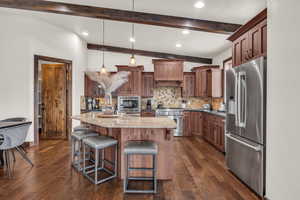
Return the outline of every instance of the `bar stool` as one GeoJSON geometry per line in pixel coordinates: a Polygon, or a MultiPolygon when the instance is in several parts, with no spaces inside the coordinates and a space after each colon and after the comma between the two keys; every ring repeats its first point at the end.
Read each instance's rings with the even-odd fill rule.
{"type": "Polygon", "coordinates": [[[86,178],[95,184],[99,184],[114,178],[117,176],[117,165],[118,149],[117,145],[118,141],[110,137],[102,136],[91,136],[93,137],[88,137],[84,139],[83,140],[83,157],[84,155],[83,161],[84,159],[83,166],[83,173],[86,178]],[[95,150],[95,160],[94,164],[88,165],[86,165],[86,158],[85,160],[86,154],[86,145],[90,148],[95,150]],[[105,148],[111,147],[114,146],[115,148],[115,155],[114,157],[115,161],[113,162],[109,161],[105,159],[105,148]],[[98,177],[98,172],[101,172],[99,171],[104,171],[110,175],[111,176],[109,176],[105,178],[100,178],[100,174],[98,177]],[[105,167],[105,163],[110,165],[113,169],[114,171],[109,170],[105,167]],[[99,151],[101,151],[101,165],[102,166],[98,167],[99,163],[99,151]],[[89,169],[93,167],[94,169],[87,171],[87,169],[89,169]],[[94,171],[94,177],[91,175],[94,171]]]}
{"type": "Polygon", "coordinates": [[[82,149],[82,141],[83,139],[88,137],[100,135],[98,133],[85,131],[78,131],[78,130],[71,133],[71,151],[72,149],[71,156],[71,164],[76,170],[81,171],[82,171],[82,167],[81,163],[83,162],[82,149]]]}
{"type": "Polygon", "coordinates": [[[76,131],[91,131],[91,130],[88,126],[84,125],[80,125],[73,128],[74,133],[76,131]]]}
{"type": "Polygon", "coordinates": [[[129,141],[126,145],[124,150],[125,158],[125,167],[126,165],[124,184],[124,192],[127,193],[156,193],[157,191],[157,180],[156,176],[157,168],[157,162],[158,146],[155,142],[149,141],[129,141]],[[132,168],[129,166],[130,158],[131,155],[152,155],[153,161],[153,167],[151,168],[132,168]],[[148,181],[150,180],[153,181],[153,190],[140,190],[128,189],[128,186],[129,180],[148,181]],[[152,177],[129,177],[129,171],[133,171],[131,170],[150,170],[154,173],[152,177]]]}

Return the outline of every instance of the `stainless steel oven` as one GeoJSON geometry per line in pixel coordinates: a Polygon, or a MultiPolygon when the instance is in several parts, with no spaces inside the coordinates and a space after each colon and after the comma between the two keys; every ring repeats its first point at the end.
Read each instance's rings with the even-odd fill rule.
{"type": "Polygon", "coordinates": [[[118,111],[120,112],[124,112],[128,114],[133,114],[142,112],[141,111],[141,97],[139,96],[118,96],[118,111]]]}

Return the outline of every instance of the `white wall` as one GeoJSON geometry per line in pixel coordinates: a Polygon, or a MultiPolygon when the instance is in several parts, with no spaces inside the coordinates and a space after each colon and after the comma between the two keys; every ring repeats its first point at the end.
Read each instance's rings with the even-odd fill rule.
{"type": "MultiPolygon", "coordinates": [[[[73,61],[73,114],[78,114],[80,111],[80,97],[83,93],[83,72],[87,64],[87,54],[86,43],[81,40],[77,35],[29,16],[18,15],[14,14],[9,9],[0,9],[0,25],[1,29],[0,34],[0,119],[9,117],[22,116],[26,117],[33,121],[33,80],[34,56],[35,54],[66,59],[73,61]]],[[[31,127],[27,140],[33,142],[33,125],[31,127]]]]}
{"type": "Polygon", "coordinates": [[[300,199],[300,141],[299,115],[300,111],[299,107],[300,97],[300,68],[299,64],[300,44],[299,36],[300,34],[300,0],[268,0],[268,74],[267,117],[267,180],[266,185],[268,199],[273,200],[293,200],[300,199]]]}
{"type": "Polygon", "coordinates": [[[219,65],[221,69],[222,67],[223,69],[223,61],[231,57],[232,57],[232,49],[231,47],[223,51],[217,55],[213,58],[213,64],[215,65],[219,65]]]}
{"type": "MultiPolygon", "coordinates": [[[[131,55],[127,54],[116,53],[110,52],[105,52],[105,65],[108,69],[110,71],[115,71],[117,70],[115,66],[116,65],[128,65],[129,63],[129,59],[131,55]]],[[[102,65],[102,54],[98,51],[92,50],[88,50],[88,69],[92,71],[100,69],[102,65]]],[[[140,56],[136,56],[137,65],[144,65],[144,71],[153,72],[154,70],[152,62],[152,59],[156,59],[155,58],[140,56]]],[[[184,65],[184,71],[189,71],[194,67],[200,66],[205,64],[197,63],[185,62],[184,65]]]]}

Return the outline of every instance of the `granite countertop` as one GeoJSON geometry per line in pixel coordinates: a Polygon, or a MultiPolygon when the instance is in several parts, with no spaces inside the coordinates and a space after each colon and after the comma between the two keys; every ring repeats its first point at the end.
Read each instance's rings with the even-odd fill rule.
{"type": "Polygon", "coordinates": [[[191,108],[186,108],[183,110],[187,111],[202,112],[203,112],[211,114],[222,117],[226,118],[224,117],[226,117],[226,113],[225,112],[221,112],[212,110],[195,109],[191,108]]]}
{"type": "Polygon", "coordinates": [[[102,114],[98,112],[91,112],[89,113],[85,113],[80,115],[72,116],[71,118],[75,120],[79,120],[82,122],[90,124],[107,128],[161,128],[174,129],[176,128],[176,124],[173,120],[166,117],[147,117],[131,116],[127,116],[115,118],[101,118],[96,116],[102,114]]]}
{"type": "Polygon", "coordinates": [[[27,121],[23,122],[0,122],[0,129],[8,128],[17,126],[26,124],[30,124],[33,122],[27,121]]]}

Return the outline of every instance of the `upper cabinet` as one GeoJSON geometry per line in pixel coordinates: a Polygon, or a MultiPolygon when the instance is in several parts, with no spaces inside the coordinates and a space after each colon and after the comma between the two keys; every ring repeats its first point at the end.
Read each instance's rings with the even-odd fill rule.
{"type": "Polygon", "coordinates": [[[182,96],[185,97],[194,97],[195,95],[195,86],[196,82],[195,77],[195,73],[191,72],[185,72],[184,75],[184,77],[182,91],[182,96]]]}
{"type": "Polygon", "coordinates": [[[232,35],[227,39],[233,42],[232,50],[233,62],[233,66],[237,66],[244,63],[256,58],[267,55],[267,8],[260,13],[239,29],[232,35]]]}
{"type": "Polygon", "coordinates": [[[84,96],[89,97],[104,97],[104,90],[100,88],[98,83],[94,81],[92,81],[85,73],[84,88],[84,96]]]}
{"type": "Polygon", "coordinates": [[[196,67],[191,70],[195,72],[195,96],[198,97],[210,97],[217,98],[222,97],[222,70],[218,68],[220,67],[218,66],[202,66],[200,67],[196,67]]]}
{"type": "Polygon", "coordinates": [[[128,82],[119,88],[117,92],[118,96],[141,96],[142,94],[142,78],[143,66],[132,67],[130,66],[117,65],[116,68],[117,66],[118,71],[128,71],[132,74],[129,75],[128,82]]]}
{"type": "Polygon", "coordinates": [[[154,81],[154,73],[152,72],[143,72],[142,75],[142,97],[153,97],[153,92],[155,84],[154,81]]]}
{"type": "Polygon", "coordinates": [[[183,80],[183,60],[169,59],[153,59],[154,69],[154,79],[158,86],[179,86],[182,84],[183,80]]]}

